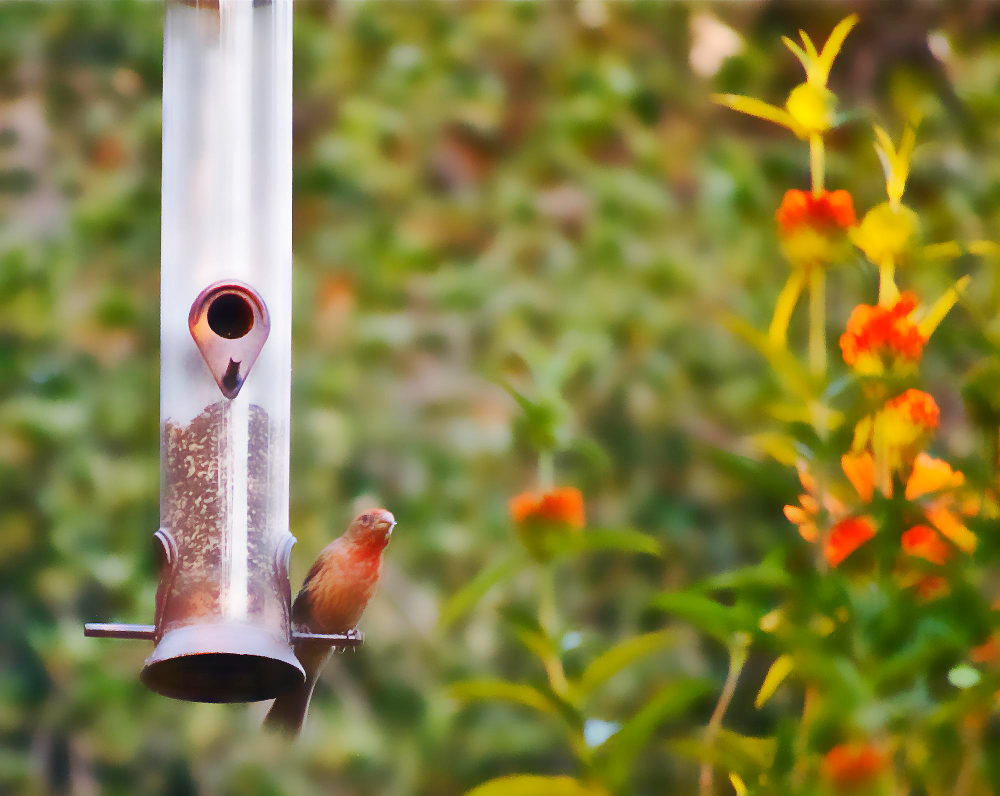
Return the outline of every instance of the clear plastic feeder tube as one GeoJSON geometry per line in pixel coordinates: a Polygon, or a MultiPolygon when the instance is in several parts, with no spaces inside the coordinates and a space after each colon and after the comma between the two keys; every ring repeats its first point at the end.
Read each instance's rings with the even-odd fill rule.
{"type": "MultiPolygon", "coordinates": [[[[182,659],[215,652],[280,659],[297,669],[288,647],[288,501],[291,349],[291,64],[292,0],[223,0],[200,2],[175,0],[167,5],[164,60],[161,279],[161,542],[171,563],[157,600],[157,633],[161,640],[143,675],[155,689],[168,692],[173,680],[191,676],[182,659]],[[259,351],[255,361],[244,355],[248,343],[259,351]],[[167,644],[170,633],[190,630],[167,644]],[[278,643],[269,650],[268,635],[278,643]]],[[[274,694],[266,672],[255,671],[261,697],[274,694]]],[[[226,670],[217,679],[239,681],[239,672],[226,670]]],[[[248,678],[244,692],[256,688],[248,678]]]]}
{"type": "Polygon", "coordinates": [[[140,674],[145,685],[167,696],[196,701],[225,702],[267,699],[303,682],[304,672],[289,642],[353,648],[364,641],[361,633],[315,634],[291,628],[288,558],[294,539],[288,529],[288,500],[291,352],[291,96],[292,0],[169,0],[165,25],[161,273],[161,526],[156,535],[163,558],[154,625],[87,623],[87,636],[152,640],[157,644],[140,674]]]}

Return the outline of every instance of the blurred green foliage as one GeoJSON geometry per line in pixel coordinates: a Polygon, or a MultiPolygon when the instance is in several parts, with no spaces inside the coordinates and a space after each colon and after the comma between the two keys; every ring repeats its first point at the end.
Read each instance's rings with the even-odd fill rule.
{"type": "MultiPolygon", "coordinates": [[[[963,710],[989,700],[996,675],[974,682],[959,666],[993,620],[972,608],[997,591],[996,544],[987,526],[964,586],[933,610],[885,611],[907,600],[813,571],[810,550],[780,513],[799,491],[794,472],[764,456],[758,443],[786,389],[745,339],[766,326],[786,274],[772,220],[784,189],[808,185],[807,156],[781,132],[707,103],[715,90],[777,99],[802,77],[778,38],[800,26],[825,36],[844,6],[796,3],[295,3],[295,298],[292,477],[293,587],[320,548],[343,529],[355,505],[377,499],[399,518],[383,586],[364,620],[365,648],[331,661],[299,745],[259,735],[253,708],[176,703],[148,693],[135,678],[148,651],[142,643],[83,639],[83,621],[150,621],[156,580],[149,539],[157,524],[159,159],[163,6],[147,2],[2,3],[0,11],[0,791],[15,793],[229,793],[458,794],[503,774],[578,777],[585,755],[627,746],[630,755],[607,769],[624,793],[694,792],[702,759],[745,776],[791,770],[803,691],[789,680],[760,711],[752,703],[777,654],[842,696],[839,714],[815,718],[812,748],[829,748],[848,715],[901,734],[915,726],[935,772],[913,783],[914,793],[949,793],[964,759],[963,710]],[[536,447],[554,448],[559,481],[582,489],[593,528],[635,528],[655,538],[664,556],[584,549],[551,564],[558,619],[548,634],[568,678],[587,693],[570,715],[579,749],[567,743],[565,711],[544,721],[524,707],[463,697],[488,694],[482,683],[515,683],[514,701],[550,706],[545,667],[523,647],[536,609],[539,570],[518,555],[506,501],[536,481],[536,447]],[[828,612],[850,605],[850,629],[789,639],[760,632],[759,620],[782,600],[828,612]],[[727,675],[733,632],[753,640],[722,731],[707,750],[700,735],[727,675]],[[690,66],[709,19],[738,32],[741,48],[709,75],[690,66]],[[495,565],[501,585],[484,578],[457,610],[455,596],[495,565]],[[642,653],[620,669],[607,657],[617,644],[642,653]],[[533,402],[526,416],[503,384],[533,402]],[[848,651],[862,655],[863,667],[845,667],[848,651]]],[[[948,5],[869,4],[830,80],[857,117],[830,138],[828,185],[850,189],[860,209],[884,198],[867,120],[878,118],[895,131],[916,107],[925,117],[907,195],[931,240],[997,238],[1000,171],[1000,10],[980,1],[948,5]]],[[[965,272],[974,282],[925,351],[922,383],[943,408],[935,446],[981,487],[996,478],[996,364],[1000,291],[995,262],[967,258],[906,277],[921,297],[935,297],[965,272]]],[[[858,258],[830,280],[829,333],[834,340],[854,303],[873,300],[874,273],[858,258]]],[[[983,776],[1000,788],[993,719],[980,732],[983,776]]],[[[577,793],[563,780],[521,781],[524,793],[577,793]]],[[[806,321],[795,315],[789,340],[801,350],[806,321]]],[[[812,611],[790,625],[808,630],[812,611]]],[[[847,445],[833,434],[828,454],[847,445]]]]}

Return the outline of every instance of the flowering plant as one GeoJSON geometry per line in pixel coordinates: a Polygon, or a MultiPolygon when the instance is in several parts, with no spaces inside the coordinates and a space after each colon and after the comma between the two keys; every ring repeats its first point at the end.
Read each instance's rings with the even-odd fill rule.
{"type": "MultiPolygon", "coordinates": [[[[994,599],[974,566],[988,546],[984,530],[1000,516],[994,487],[980,473],[994,467],[950,458],[949,433],[962,418],[954,405],[921,379],[924,355],[941,340],[934,335],[972,282],[967,274],[932,292],[919,278],[928,264],[997,251],[989,241],[927,243],[918,210],[902,203],[917,145],[916,119],[906,125],[898,141],[875,125],[873,165],[880,161],[887,199],[862,213],[845,187],[827,187],[827,137],[843,120],[829,82],[835,59],[858,19],[853,15],[838,23],[820,49],[807,34],[783,41],[805,68],[806,80],[793,88],[782,106],[735,94],[714,95],[717,104],[784,127],[808,144],[808,186],[789,188],[774,213],[777,244],[789,268],[765,333],[733,316],[726,324],[765,356],[784,395],[773,406],[774,427],[752,437],[759,452],[788,467],[785,498],[772,514],[788,543],[758,564],[713,575],[687,588],[664,591],[651,600],[652,612],[695,627],[726,651],[724,675],[699,731],[669,743],[672,753],[697,761],[699,796],[730,789],[737,794],[976,793],[980,742],[1000,683],[1000,622],[994,599]],[[828,320],[828,282],[838,290],[851,262],[863,268],[869,285],[850,311],[828,320]],[[730,705],[750,680],[764,733],[744,734],[729,727],[730,705]],[[807,297],[808,334],[803,353],[790,331],[802,295],[807,297]],[[958,768],[936,765],[939,750],[960,761],[958,768]]],[[[502,679],[459,681],[451,693],[463,702],[506,700],[562,720],[577,771],[573,776],[525,775],[493,779],[473,794],[529,793],[609,794],[630,792],[628,767],[658,724],[700,707],[706,683],[678,677],[629,716],[599,716],[594,693],[616,671],[673,645],[672,627],[622,639],[576,671],[564,661],[579,639],[555,587],[558,569],[585,550],[659,554],[658,546],[639,532],[592,528],[582,489],[557,482],[555,462],[573,435],[559,388],[572,374],[549,380],[535,377],[534,396],[504,384],[520,408],[519,437],[539,460],[535,478],[507,504],[511,527],[520,544],[514,556],[482,571],[444,605],[440,624],[448,628],[495,586],[531,572],[532,607],[507,605],[502,615],[520,642],[537,658],[536,683],[502,679]]],[[[996,437],[1000,414],[985,394],[992,382],[984,375],[969,405],[996,437]]]]}
{"type": "Polygon", "coordinates": [[[858,215],[847,190],[825,188],[825,136],[838,123],[837,99],[827,85],[835,57],[858,18],[852,15],[838,24],[820,51],[804,32],[800,44],[783,39],[806,69],[807,81],[792,90],[783,109],[739,94],[715,95],[718,104],[786,127],[809,144],[810,190],[789,189],[775,215],[778,240],[792,271],[777,300],[767,336],[736,319],[729,324],[766,356],[800,408],[781,408],[782,429],[758,436],[766,453],[796,469],[801,492],[783,511],[810,553],[812,575],[777,557],[746,573],[715,578],[730,595],[723,603],[706,596],[704,589],[662,594],[657,606],[693,623],[727,645],[730,669],[709,722],[691,752],[702,761],[700,793],[713,794],[716,768],[728,769],[736,793],[973,793],[978,740],[999,680],[973,664],[993,659],[993,597],[972,575],[983,525],[998,516],[993,488],[973,489],[964,472],[932,451],[943,427],[957,421],[953,406],[943,406],[920,385],[920,364],[934,332],[958,302],[971,277],[961,277],[939,297],[925,303],[909,282],[924,263],[992,250],[989,242],[923,244],[920,215],[902,201],[917,141],[915,123],[907,125],[897,146],[882,127],[874,126],[875,150],[883,170],[887,200],[858,215]],[[742,736],[726,731],[723,718],[754,651],[772,659],[757,691],[756,707],[764,711],[776,694],[798,706],[798,719],[770,738],[742,736]],[[830,268],[853,258],[852,247],[873,267],[871,303],[860,302],[843,322],[839,343],[841,366],[827,362],[826,284],[830,268]],[[801,291],[809,291],[808,368],[802,368],[788,343],[788,330],[801,291]],[[961,770],[947,772],[933,764],[935,746],[960,746],[961,770]],[[892,706],[913,697],[922,710],[894,710],[892,706]],[[941,732],[947,721],[960,729],[941,732]]]}
{"type": "MultiPolygon", "coordinates": [[[[444,604],[440,619],[441,629],[453,626],[497,585],[527,571],[533,576],[534,609],[509,604],[503,611],[504,623],[533,657],[542,681],[536,684],[500,678],[465,679],[452,684],[451,695],[462,703],[503,702],[531,709],[544,720],[559,722],[579,770],[579,776],[508,775],[485,782],[471,794],[560,793],[569,796],[608,796],[626,789],[632,761],[650,740],[656,712],[659,722],[688,709],[707,694],[704,680],[687,679],[667,684],[631,717],[599,718],[599,692],[620,670],[675,645],[677,638],[670,630],[656,630],[622,639],[597,654],[581,671],[568,670],[563,658],[581,643],[581,631],[563,616],[556,586],[559,568],[580,554],[591,552],[660,555],[660,545],[655,538],[634,530],[589,528],[583,492],[578,487],[555,484],[555,461],[570,437],[563,421],[567,409],[555,385],[530,397],[506,382],[502,383],[522,409],[518,427],[523,442],[536,458],[535,485],[508,500],[508,513],[514,536],[522,543],[511,557],[483,570],[444,604]]],[[[561,371],[559,382],[571,375],[561,371]]],[[[534,381],[545,383],[540,373],[534,381]]]]}

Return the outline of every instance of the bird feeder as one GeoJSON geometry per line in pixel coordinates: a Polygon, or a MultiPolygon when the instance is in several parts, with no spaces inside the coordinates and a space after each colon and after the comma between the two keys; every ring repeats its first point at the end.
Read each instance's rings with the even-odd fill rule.
{"type": "Polygon", "coordinates": [[[153,625],[87,624],[86,635],[155,641],[140,679],[154,691],[178,699],[215,702],[251,701],[271,698],[304,682],[304,673],[290,646],[298,640],[343,647],[361,644],[358,632],[330,635],[298,633],[291,625],[288,562],[294,539],[288,528],[291,337],[291,68],[292,0],[173,0],[167,5],[164,54],[161,278],[160,527],[154,535],[161,565],[153,625]]]}

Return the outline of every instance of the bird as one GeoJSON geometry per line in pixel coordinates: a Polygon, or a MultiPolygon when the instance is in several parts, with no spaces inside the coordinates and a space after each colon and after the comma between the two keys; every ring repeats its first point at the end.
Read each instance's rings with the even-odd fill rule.
{"type": "MultiPolygon", "coordinates": [[[[355,627],[376,590],[383,568],[383,554],[396,524],[395,518],[389,511],[380,508],[363,512],[354,519],[343,534],[324,548],[308,572],[291,609],[291,623],[300,632],[330,634],[343,633],[355,627]]],[[[263,726],[294,738],[301,733],[310,700],[320,672],[330,653],[329,645],[306,641],[294,643],[294,651],[305,671],[305,681],[293,690],[277,697],[265,717],[263,726]]]]}

